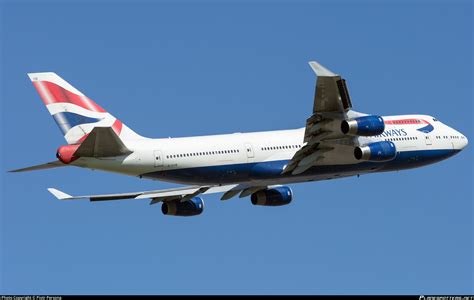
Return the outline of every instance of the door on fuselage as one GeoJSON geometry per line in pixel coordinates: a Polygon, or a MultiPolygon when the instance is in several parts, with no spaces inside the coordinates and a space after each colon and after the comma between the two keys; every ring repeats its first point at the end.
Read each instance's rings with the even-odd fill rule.
{"type": "Polygon", "coordinates": [[[430,135],[426,134],[428,135],[425,135],[425,144],[428,145],[432,145],[432,143],[430,135]]]}
{"type": "Polygon", "coordinates": [[[247,157],[248,158],[254,158],[254,154],[253,149],[251,144],[247,143],[246,142],[245,146],[247,157]]]}
{"type": "Polygon", "coordinates": [[[154,166],[157,167],[162,167],[164,162],[163,156],[161,150],[155,150],[154,153],[154,166]]]}

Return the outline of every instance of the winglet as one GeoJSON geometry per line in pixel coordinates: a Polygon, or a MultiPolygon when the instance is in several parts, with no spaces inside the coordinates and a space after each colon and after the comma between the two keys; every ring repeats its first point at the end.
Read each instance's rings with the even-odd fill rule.
{"type": "Polygon", "coordinates": [[[62,200],[66,200],[74,197],[72,197],[72,196],[56,189],[52,188],[48,188],[48,191],[56,197],[57,199],[62,200]]]}
{"type": "Polygon", "coordinates": [[[317,62],[315,61],[310,61],[309,64],[317,76],[327,77],[331,77],[338,76],[338,75],[334,73],[327,69],[317,62]]]}

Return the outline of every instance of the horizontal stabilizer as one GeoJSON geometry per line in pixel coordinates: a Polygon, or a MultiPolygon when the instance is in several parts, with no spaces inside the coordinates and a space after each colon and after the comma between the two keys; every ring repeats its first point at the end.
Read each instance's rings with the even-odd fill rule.
{"type": "Polygon", "coordinates": [[[52,161],[54,162],[50,162],[43,164],[33,166],[19,169],[11,170],[8,172],[22,172],[47,169],[53,168],[60,167],[68,166],[59,161],[52,161]]]}
{"type": "Polygon", "coordinates": [[[74,155],[81,157],[108,157],[119,156],[127,154],[132,152],[125,146],[119,137],[111,127],[95,127],[81,144],[76,151],[74,155]]]}

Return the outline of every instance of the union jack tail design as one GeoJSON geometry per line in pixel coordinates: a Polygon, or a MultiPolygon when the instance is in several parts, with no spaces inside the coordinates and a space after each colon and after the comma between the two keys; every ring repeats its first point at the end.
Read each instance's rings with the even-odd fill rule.
{"type": "Polygon", "coordinates": [[[122,139],[138,139],[142,137],[137,134],[126,126],[119,120],[110,114],[55,73],[51,72],[43,73],[29,73],[28,75],[50,113],[56,122],[63,134],[68,144],[75,144],[80,143],[84,140],[94,127],[112,127],[116,134],[122,139]]]}

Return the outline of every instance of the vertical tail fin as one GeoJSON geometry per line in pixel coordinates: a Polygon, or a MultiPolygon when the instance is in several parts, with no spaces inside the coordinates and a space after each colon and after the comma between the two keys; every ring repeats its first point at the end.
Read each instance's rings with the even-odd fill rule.
{"type": "Polygon", "coordinates": [[[82,142],[94,127],[112,127],[116,134],[122,139],[137,139],[142,137],[137,134],[94,102],[52,71],[44,73],[29,73],[28,75],[50,113],[53,117],[63,134],[68,144],[74,144],[82,142]]]}

